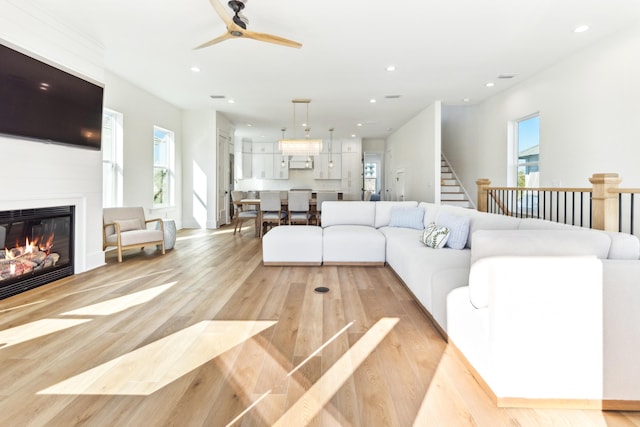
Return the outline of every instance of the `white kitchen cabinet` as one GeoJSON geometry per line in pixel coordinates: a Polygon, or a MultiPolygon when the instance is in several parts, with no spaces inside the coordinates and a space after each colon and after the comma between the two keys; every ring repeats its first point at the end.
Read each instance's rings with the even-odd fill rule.
{"type": "Polygon", "coordinates": [[[362,148],[361,139],[357,138],[353,139],[346,139],[341,141],[341,145],[342,153],[356,153],[360,154],[362,150],[362,148]]]}
{"type": "Polygon", "coordinates": [[[342,169],[341,154],[321,154],[317,156],[314,156],[314,167],[313,171],[314,175],[314,179],[320,180],[323,179],[341,179],[342,173],[342,169]],[[333,161],[333,166],[330,168],[330,162],[333,161]]]}
{"type": "Polygon", "coordinates": [[[341,190],[343,193],[343,200],[361,200],[363,181],[362,157],[360,152],[342,152],[342,173],[341,190]]]}
{"type": "Polygon", "coordinates": [[[274,175],[274,158],[273,153],[263,154],[254,152],[252,156],[252,173],[253,178],[258,179],[273,179],[274,175]]]}
{"type": "Polygon", "coordinates": [[[253,142],[252,145],[252,153],[255,154],[261,154],[274,153],[274,143],[272,142],[253,142]]]}
{"type": "Polygon", "coordinates": [[[288,156],[284,156],[278,153],[273,153],[273,179],[288,179],[289,175],[289,167],[288,156]]]}
{"type": "Polygon", "coordinates": [[[332,153],[335,154],[340,154],[342,151],[342,141],[340,140],[335,140],[335,139],[331,142],[330,140],[324,139],[323,142],[322,149],[321,153],[326,154],[332,153]]]}
{"type": "Polygon", "coordinates": [[[252,174],[252,165],[251,142],[246,141],[236,140],[233,147],[234,159],[234,179],[242,179],[251,178],[252,174]]]}

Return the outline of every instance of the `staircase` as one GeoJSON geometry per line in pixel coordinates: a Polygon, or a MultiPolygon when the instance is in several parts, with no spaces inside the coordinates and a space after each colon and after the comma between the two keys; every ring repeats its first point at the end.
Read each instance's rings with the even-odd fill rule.
{"type": "Polygon", "coordinates": [[[473,208],[462,187],[458,182],[446,160],[442,157],[441,162],[441,203],[444,205],[450,205],[467,208],[473,208]]]}

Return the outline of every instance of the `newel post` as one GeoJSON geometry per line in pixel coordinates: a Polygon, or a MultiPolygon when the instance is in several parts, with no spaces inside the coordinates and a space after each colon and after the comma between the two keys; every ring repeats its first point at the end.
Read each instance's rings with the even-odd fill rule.
{"type": "Polygon", "coordinates": [[[487,188],[491,185],[491,180],[487,178],[481,178],[476,180],[477,188],[477,210],[481,212],[487,212],[488,208],[487,203],[488,198],[488,194],[487,188]]]}
{"type": "Polygon", "coordinates": [[[597,229],[616,232],[619,231],[619,214],[618,193],[609,190],[617,189],[621,180],[617,173],[598,173],[593,175],[589,180],[592,184],[592,228],[597,229]]]}

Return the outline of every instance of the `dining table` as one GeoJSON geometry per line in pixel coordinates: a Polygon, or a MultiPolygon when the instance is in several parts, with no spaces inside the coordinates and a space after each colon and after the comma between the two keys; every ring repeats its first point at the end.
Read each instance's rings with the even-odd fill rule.
{"type": "MultiPolygon", "coordinates": [[[[260,206],[260,198],[248,198],[239,200],[233,202],[234,205],[242,209],[246,206],[260,206]]],[[[262,212],[258,209],[258,215],[255,220],[256,237],[260,236],[259,235],[259,227],[262,222],[262,217],[261,219],[262,212]]],[[[316,211],[317,199],[315,198],[309,199],[310,211],[313,215],[316,211]]],[[[283,211],[287,211],[288,202],[288,198],[281,198],[281,206],[283,211]]]]}

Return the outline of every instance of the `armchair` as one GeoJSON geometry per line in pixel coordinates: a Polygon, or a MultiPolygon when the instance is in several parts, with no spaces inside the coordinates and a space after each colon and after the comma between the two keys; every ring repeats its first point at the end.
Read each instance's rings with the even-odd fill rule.
{"type": "Polygon", "coordinates": [[[160,245],[163,254],[165,254],[164,231],[164,224],[161,218],[145,220],[144,209],[141,207],[119,207],[115,208],[107,208],[103,209],[103,251],[108,247],[117,247],[118,253],[118,262],[122,262],[122,252],[124,249],[139,248],[144,249],[145,246],[152,245],[160,245]],[[158,229],[147,229],[147,224],[156,222],[159,224],[158,229]]]}

